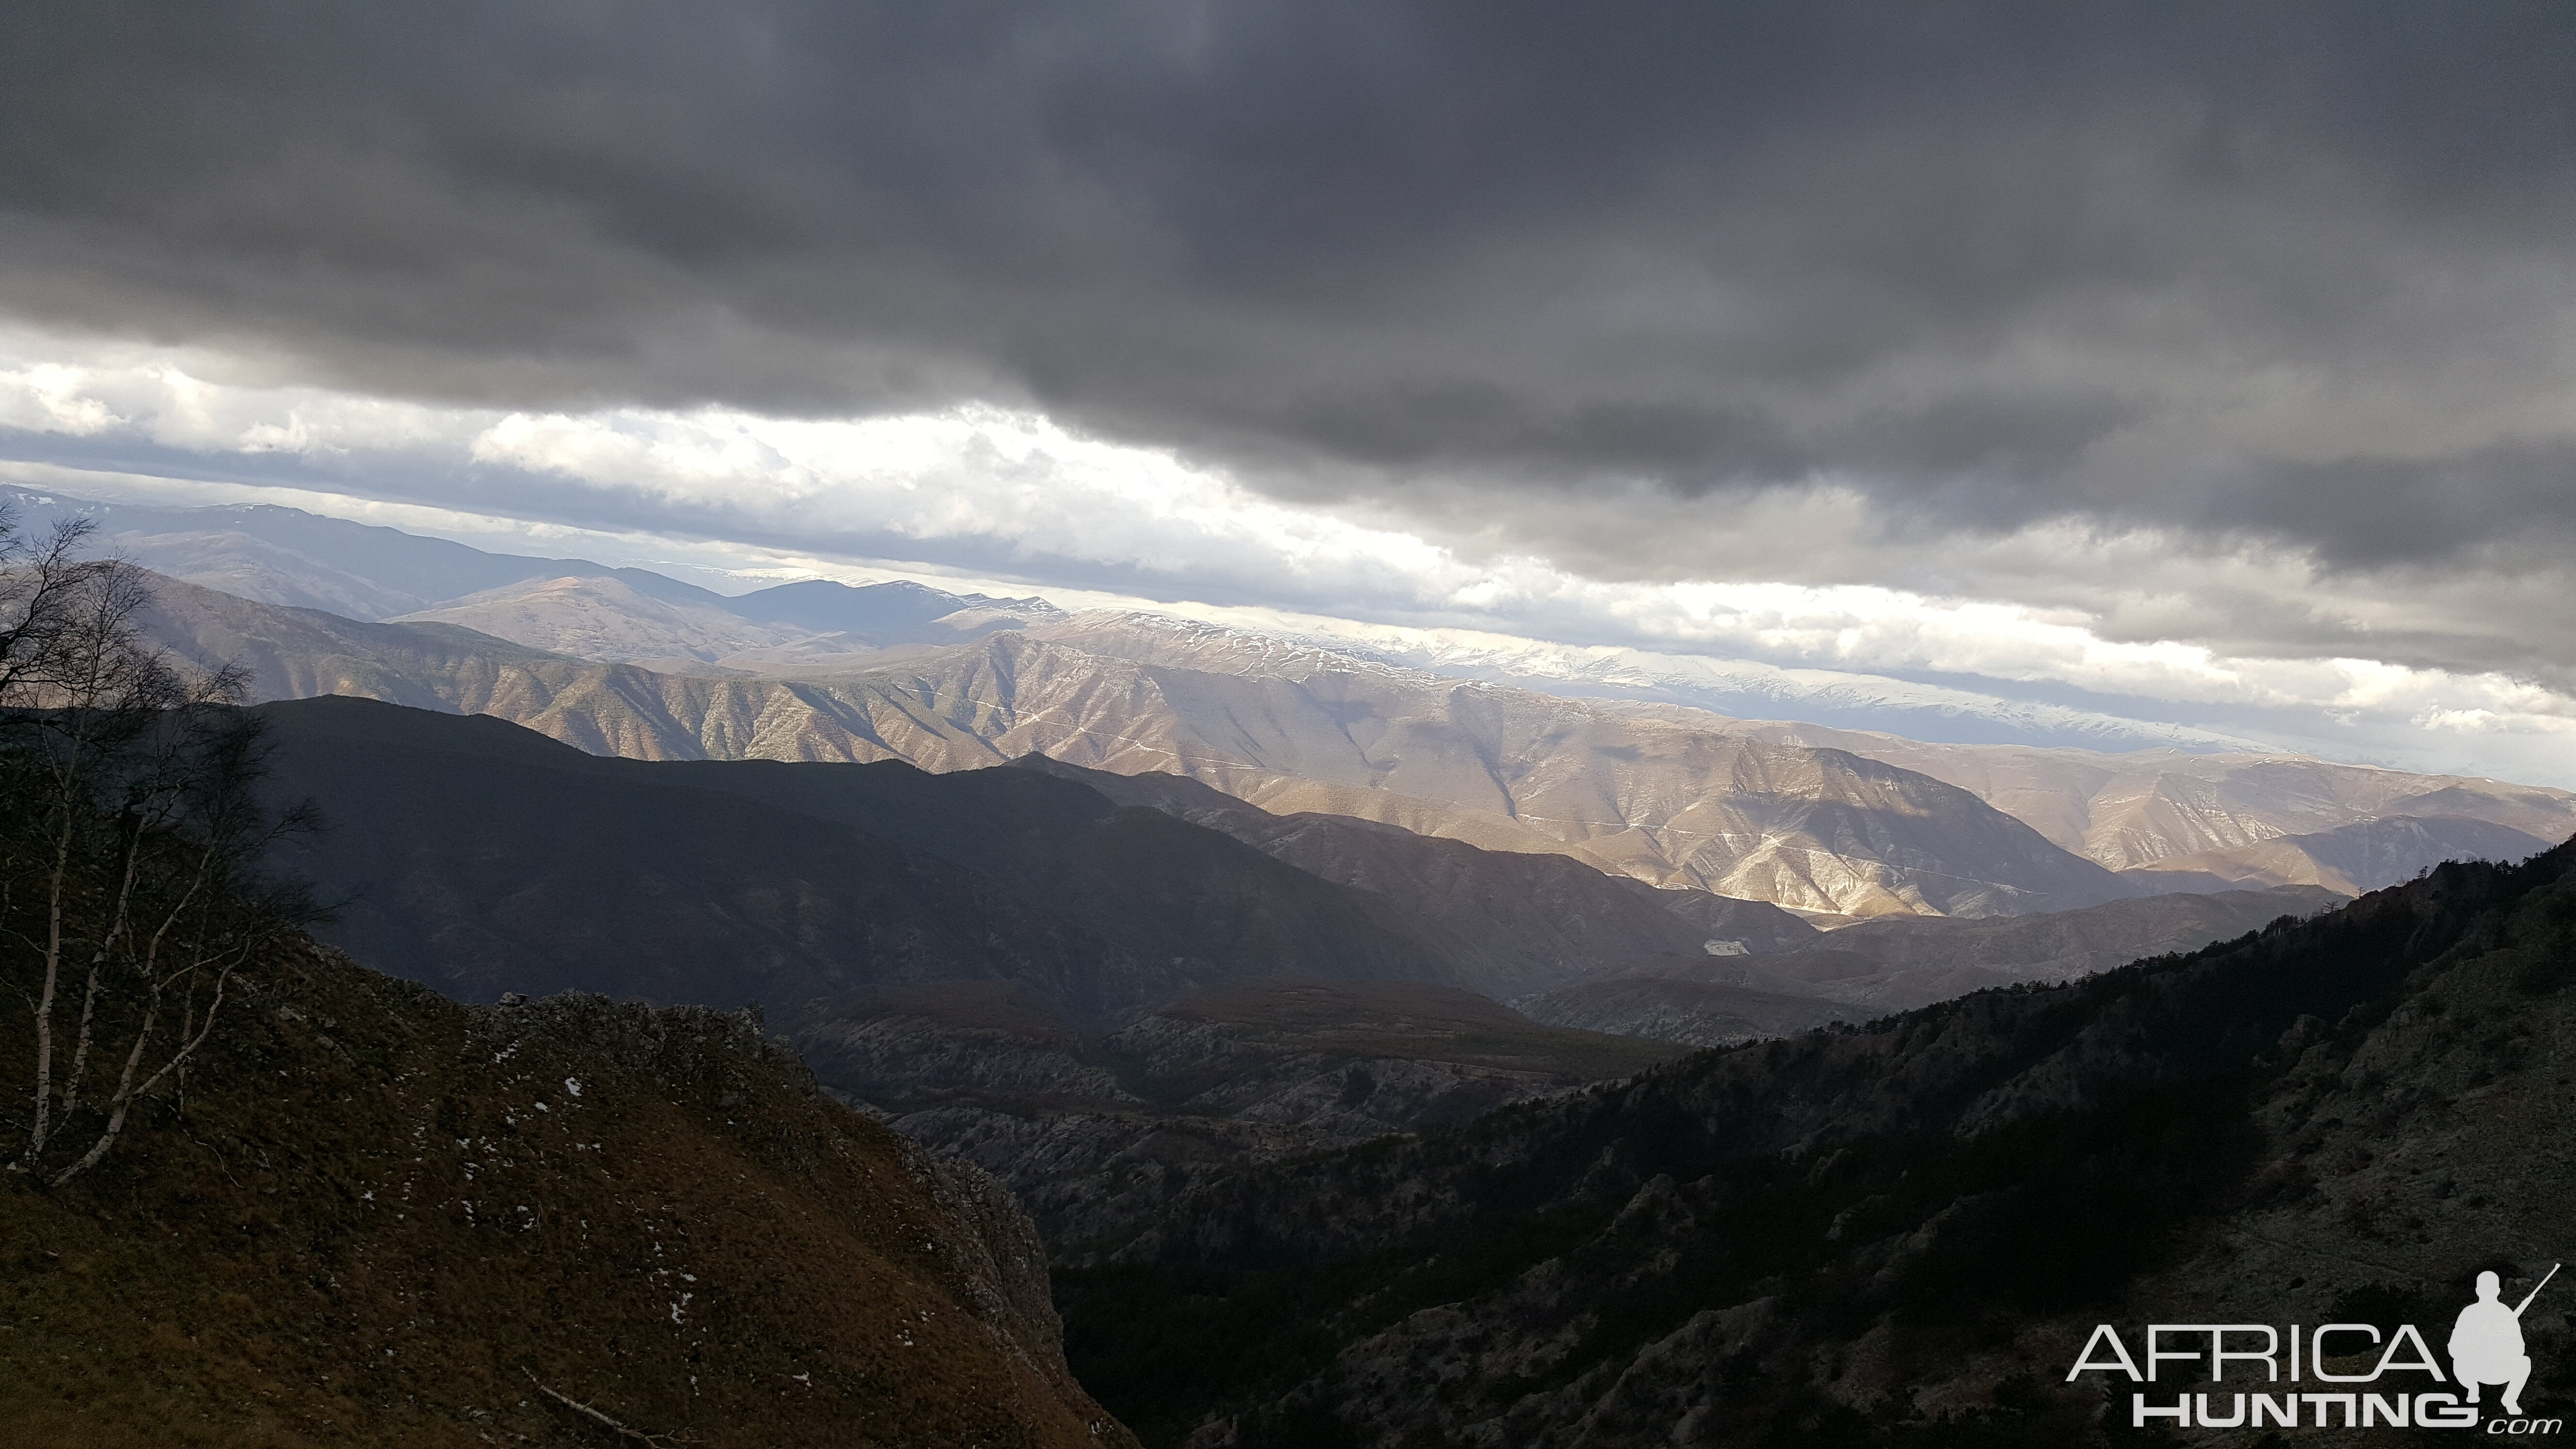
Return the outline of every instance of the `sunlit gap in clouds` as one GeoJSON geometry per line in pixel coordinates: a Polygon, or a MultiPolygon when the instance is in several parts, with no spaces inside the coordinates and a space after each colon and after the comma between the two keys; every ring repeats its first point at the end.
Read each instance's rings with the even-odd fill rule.
{"type": "MultiPolygon", "coordinates": [[[[2208,639],[2108,637],[2104,618],[2059,598],[2057,583],[2092,565],[2109,577],[2139,545],[2045,524],[1979,545],[1998,562],[2029,557],[2033,598],[1944,597],[1873,583],[1751,578],[1668,581],[1591,577],[1527,549],[1487,551],[1411,531],[1387,512],[1283,502],[1177,454],[1074,434],[1040,414],[982,405],[878,418],[786,419],[721,408],[544,412],[453,407],[257,381],[228,358],[127,343],[83,343],[23,332],[0,337],[0,415],[15,480],[78,495],[172,502],[270,501],[515,552],[587,555],[732,576],[736,589],[791,576],[920,577],[949,588],[1046,592],[1066,607],[1152,607],[1214,620],[1367,643],[1439,666],[1564,681],[1628,672],[1710,673],[1710,660],[2029,695],[2033,689],[2191,734],[2401,765],[2576,785],[2564,748],[2576,735],[2576,701],[2505,673],[2418,667],[2360,656],[2276,657],[2232,652],[2208,639]]],[[[2224,556],[2195,566],[2245,572],[2224,556]]]]}

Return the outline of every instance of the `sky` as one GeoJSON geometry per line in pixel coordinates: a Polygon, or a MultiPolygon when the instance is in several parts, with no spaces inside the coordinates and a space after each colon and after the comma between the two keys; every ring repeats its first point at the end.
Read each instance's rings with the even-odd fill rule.
{"type": "Polygon", "coordinates": [[[2038,701],[2362,760],[2576,786],[2576,10],[2560,4],[2396,5],[995,3],[26,6],[0,23],[0,478],[94,495],[273,496],[356,517],[407,508],[479,528],[654,541],[704,563],[897,571],[1356,631],[1423,630],[1867,674],[2038,701]]]}

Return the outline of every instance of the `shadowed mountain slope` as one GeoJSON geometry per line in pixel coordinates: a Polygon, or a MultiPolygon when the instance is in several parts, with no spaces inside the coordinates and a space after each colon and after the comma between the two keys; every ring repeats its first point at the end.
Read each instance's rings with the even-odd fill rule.
{"type": "Polygon", "coordinates": [[[902,763],[819,765],[734,760],[645,766],[650,778],[739,797],[838,823],[975,870],[1052,913],[1071,919],[1147,960],[1168,961],[1191,987],[1244,975],[1451,982],[1484,991],[1500,974],[1380,895],[1323,880],[1222,834],[1150,809],[1120,806],[1081,783],[1030,771],[987,769],[932,775],[902,763]]]}
{"type": "Polygon", "coordinates": [[[2551,841],[2499,824],[2468,818],[2392,816],[2309,834],[2286,836],[2247,845],[2177,857],[2159,863],[2158,868],[2206,874],[2255,886],[2306,885],[2351,894],[2401,883],[2448,858],[2521,859],[2549,848],[2551,841]]]}
{"type": "Polygon", "coordinates": [[[2007,981],[2058,981],[2087,975],[2145,957],[2192,950],[2263,927],[2282,916],[2309,916],[2344,904],[2351,896],[2314,885],[2283,888],[2163,895],[2035,916],[1978,920],[1910,918],[1862,922],[1832,933],[1822,945],[1865,956],[1891,970],[1970,967],[1996,971],[2007,981]]]}
{"type": "Polygon", "coordinates": [[[359,699],[320,699],[261,707],[273,733],[277,792],[316,799],[335,827],[291,863],[349,902],[330,936],[347,948],[469,999],[576,988],[726,1006],[762,999],[792,1019],[858,986],[949,979],[1016,980],[1082,1017],[1133,1010],[1217,979],[1279,975],[1444,979],[1462,968],[1385,901],[1313,878],[1226,837],[1148,810],[1123,810],[1077,784],[1016,770],[933,777],[904,765],[790,766],[766,762],[655,764],[588,756],[496,720],[402,710],[359,699]]]}
{"type": "Polygon", "coordinates": [[[596,760],[494,720],[420,714],[397,718],[377,739],[341,727],[387,706],[337,700],[266,708],[276,746],[273,782],[282,798],[312,797],[332,824],[323,838],[284,860],[344,904],[323,935],[354,955],[468,1001],[570,990],[730,1008],[761,1000],[792,1020],[810,1004],[869,983],[980,977],[1024,981],[1079,1010],[1102,1011],[1159,992],[1168,976],[973,872],[809,816],[657,781],[615,778],[596,760]]]}
{"type": "MultiPolygon", "coordinates": [[[[1027,1221],[995,1185],[833,1102],[745,1016],[561,997],[512,1007],[468,1009],[320,950],[290,949],[254,966],[179,1099],[148,1100],[117,1151],[69,1187],[44,1192],[19,1176],[0,1177],[0,1442],[122,1449],[204,1446],[688,1443],[723,1449],[787,1444],[1084,1446],[1135,1442],[1065,1372],[1042,1257],[1027,1221]]],[[[0,1031],[0,1068],[26,1081],[29,1033],[16,1013],[0,1031]]]]}
{"type": "Polygon", "coordinates": [[[1197,781],[1162,773],[1120,775],[1029,755],[1014,766],[1077,781],[1122,804],[1144,806],[1225,833],[1318,877],[1388,896],[1480,967],[1486,988],[1502,992],[1521,982],[1561,982],[1622,965],[1644,956],[1722,950],[1777,951],[1815,944],[1822,935],[1799,918],[1766,902],[1740,900],[1688,889],[1658,889],[1630,877],[1609,875],[1564,856],[1489,850],[1351,817],[1314,814],[1274,815],[1197,781]]]}
{"type": "Polygon", "coordinates": [[[2165,895],[2043,915],[1993,918],[1887,917],[1846,926],[1791,951],[1714,958],[1690,952],[1628,963],[1616,975],[1515,999],[1512,1004],[1538,1021],[1702,1045],[1717,1045],[1790,1032],[1834,1020],[1861,1020],[2015,982],[2068,980],[2148,957],[2193,950],[2261,928],[2282,917],[2308,915],[2342,904],[2349,898],[2315,886],[2271,890],[2165,895]]]}
{"type": "MultiPolygon", "coordinates": [[[[1395,1442],[1628,1446],[1685,1442],[2013,1445],[2109,1443],[2103,1385],[2064,1379],[2096,1322],[2443,1322],[2484,1267],[2528,1287],[2576,1235],[2576,1176],[2560,1151],[2566,1068],[2554,1046],[2576,1023],[2576,845],[2519,866],[2450,865],[2316,919],[2063,984],[1982,993],[1870,1025],[1698,1055],[1630,1082],[1502,1111],[1465,1128],[1205,1182],[1101,1266],[1058,1278],[1076,1370],[1153,1443],[1395,1442]]],[[[2554,1318],[2529,1324],[2538,1395],[2576,1390],[2576,1344],[2554,1318]]]]}

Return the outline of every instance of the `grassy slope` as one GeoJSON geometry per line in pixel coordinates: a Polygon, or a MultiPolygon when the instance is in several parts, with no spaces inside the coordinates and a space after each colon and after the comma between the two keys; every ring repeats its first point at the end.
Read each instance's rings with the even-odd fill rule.
{"type": "MultiPolygon", "coordinates": [[[[1065,1376],[1025,1220],[873,1123],[829,1102],[742,1017],[564,999],[474,1011],[315,949],[276,964],[196,1077],[182,1115],[163,1106],[97,1172],[56,1193],[0,1178],[0,1441],[44,1445],[599,1444],[617,1438],[541,1394],[540,1383],[644,1431],[708,1445],[1059,1445],[1133,1442],[1065,1376]]],[[[22,1024],[0,1040],[0,1065],[23,1082],[27,1042],[22,1024]]]]}

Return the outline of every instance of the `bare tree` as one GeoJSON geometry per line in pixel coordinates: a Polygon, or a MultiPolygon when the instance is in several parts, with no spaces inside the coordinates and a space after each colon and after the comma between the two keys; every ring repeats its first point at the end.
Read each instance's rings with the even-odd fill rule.
{"type": "Polygon", "coordinates": [[[8,1169],[59,1185],[98,1163],[119,1139],[136,1105],[183,1081],[246,964],[310,916],[300,892],[263,880],[257,866],[278,834],[307,824],[300,811],[272,817],[257,798],[262,759],[256,720],[240,708],[245,679],[234,669],[191,677],[150,646],[137,621],[151,600],[147,574],[120,562],[79,558],[85,527],[58,528],[43,546],[21,546],[3,519],[0,526],[0,706],[0,961],[32,1013],[30,1112],[8,1169]]]}
{"type": "Polygon", "coordinates": [[[113,566],[104,560],[81,561],[77,554],[94,530],[88,519],[65,520],[54,528],[43,545],[32,544],[19,533],[13,515],[0,510],[0,700],[14,701],[47,686],[46,673],[61,663],[63,639],[82,612],[78,597],[113,566]]]}

